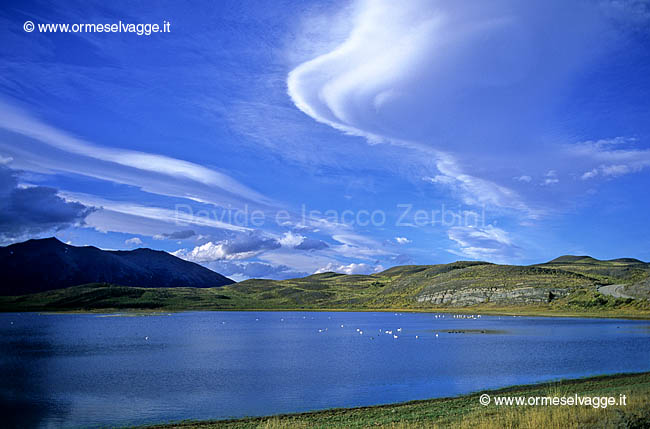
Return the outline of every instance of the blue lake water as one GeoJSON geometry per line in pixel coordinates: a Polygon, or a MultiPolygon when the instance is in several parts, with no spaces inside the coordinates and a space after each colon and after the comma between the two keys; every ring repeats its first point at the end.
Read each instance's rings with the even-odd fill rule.
{"type": "Polygon", "coordinates": [[[153,423],[187,419],[212,419],[386,403],[462,394],[482,389],[570,377],[650,370],[650,322],[629,320],[487,316],[475,319],[457,319],[448,314],[443,318],[433,314],[273,312],[188,312],[153,316],[123,317],[76,314],[43,315],[30,313],[0,314],[0,407],[4,425],[26,427],[91,427],[153,423]],[[496,330],[500,332],[480,334],[435,332],[461,329],[496,330]]]}

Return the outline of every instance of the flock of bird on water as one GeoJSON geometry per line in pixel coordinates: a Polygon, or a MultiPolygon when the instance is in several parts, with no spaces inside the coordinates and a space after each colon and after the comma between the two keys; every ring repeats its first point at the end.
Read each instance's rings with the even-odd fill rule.
{"type": "MultiPolygon", "coordinates": [[[[400,327],[393,330],[387,330],[379,329],[378,335],[388,335],[393,337],[393,339],[398,339],[402,332],[402,328],[400,327]]],[[[450,317],[456,319],[466,319],[475,320],[481,318],[481,314],[455,314],[450,317]]],[[[443,319],[447,316],[444,314],[437,314],[433,316],[436,319],[443,319]]],[[[317,333],[324,333],[328,331],[328,328],[321,328],[323,329],[318,329],[317,333]]],[[[356,331],[359,335],[363,335],[364,331],[358,327],[356,331]]],[[[395,313],[395,316],[401,316],[403,313],[395,313]]],[[[339,328],[345,328],[345,324],[341,324],[339,328]]],[[[282,317],[279,322],[283,322],[286,320],[282,317]]],[[[435,336],[437,339],[440,335],[436,332],[435,336]]],[[[260,321],[260,317],[255,319],[256,322],[260,321]]],[[[415,339],[419,339],[419,335],[415,335],[415,339]]],[[[149,340],[149,336],[145,336],[144,339],[149,340]]],[[[220,322],[224,325],[227,323],[224,321],[220,322]]],[[[328,316],[328,319],[331,320],[331,316],[328,316]]],[[[306,319],[306,315],[301,318],[306,319]]],[[[315,317],[311,317],[312,321],[315,317]]],[[[370,338],[374,340],[374,336],[370,338]]]]}
{"type": "MultiPolygon", "coordinates": [[[[392,336],[394,339],[398,339],[400,334],[402,333],[402,327],[391,330],[385,330],[379,329],[378,336],[382,334],[392,336]]],[[[451,318],[460,319],[473,319],[473,320],[481,318],[480,314],[475,315],[459,314],[454,314],[451,318]]],[[[445,314],[437,314],[434,316],[437,320],[438,318],[442,319],[445,318],[445,314]]],[[[328,328],[322,328],[317,331],[319,333],[324,333],[328,331],[328,328]]],[[[363,330],[359,328],[356,328],[356,332],[360,335],[364,334],[363,330]]],[[[341,324],[339,328],[345,328],[345,324],[341,324]]],[[[395,313],[395,317],[403,314],[401,313],[395,313]]],[[[439,337],[439,333],[435,333],[435,338],[439,337]]],[[[415,339],[419,339],[419,335],[415,335],[415,339]]],[[[281,318],[280,321],[284,323],[284,318],[281,318]]],[[[259,318],[256,318],[256,322],[260,320],[259,318]]],[[[327,318],[331,320],[331,315],[327,318]]],[[[303,316],[303,319],[306,319],[306,316],[303,316]]],[[[371,339],[375,339],[372,336],[371,339]]]]}

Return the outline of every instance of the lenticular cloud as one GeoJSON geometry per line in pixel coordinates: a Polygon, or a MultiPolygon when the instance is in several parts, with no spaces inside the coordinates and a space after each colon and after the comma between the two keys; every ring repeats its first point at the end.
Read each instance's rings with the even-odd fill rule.
{"type": "Polygon", "coordinates": [[[539,2],[497,1],[493,2],[475,1],[452,2],[446,1],[412,0],[407,2],[381,1],[364,1],[357,4],[353,28],[347,39],[334,49],[300,65],[288,75],[288,91],[296,106],[314,119],[350,134],[364,136],[372,142],[387,141],[407,141],[423,143],[438,150],[462,150],[469,145],[474,152],[478,146],[491,149],[521,145],[520,137],[543,125],[551,105],[552,95],[563,88],[573,73],[604,48],[607,20],[602,8],[593,3],[539,2]]]}
{"type": "Polygon", "coordinates": [[[464,201],[509,208],[536,216],[513,187],[521,189],[524,182],[513,182],[512,175],[533,174],[538,169],[556,169],[566,156],[554,141],[558,136],[575,135],[574,130],[566,130],[557,109],[578,76],[621,42],[621,27],[614,24],[623,17],[624,3],[547,1],[541,2],[523,2],[515,0],[461,1],[410,0],[405,2],[369,0],[356,3],[350,34],[335,48],[301,64],[289,73],[287,84],[289,95],[297,107],[312,118],[348,134],[365,137],[370,143],[390,143],[423,152],[423,159],[433,160],[439,171],[430,173],[442,179],[437,181],[460,191],[464,201]],[[470,175],[466,171],[476,171],[481,177],[470,175]]]}

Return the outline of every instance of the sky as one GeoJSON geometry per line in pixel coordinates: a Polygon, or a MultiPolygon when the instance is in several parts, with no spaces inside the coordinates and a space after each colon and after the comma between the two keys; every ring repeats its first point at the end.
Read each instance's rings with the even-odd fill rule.
{"type": "Polygon", "coordinates": [[[327,271],[355,274],[375,273],[396,265],[446,263],[457,260],[483,260],[497,263],[526,264],[544,262],[564,254],[586,254],[602,259],[629,257],[650,261],[650,3],[643,1],[420,1],[287,1],[151,2],[86,0],[82,1],[4,1],[0,15],[0,245],[51,236],[73,245],[114,249],[155,248],[201,264],[237,280],[257,277],[283,279],[327,271]],[[169,24],[169,32],[45,32],[38,24],[169,24]],[[25,31],[26,20],[35,24],[35,31],[25,31]]]}

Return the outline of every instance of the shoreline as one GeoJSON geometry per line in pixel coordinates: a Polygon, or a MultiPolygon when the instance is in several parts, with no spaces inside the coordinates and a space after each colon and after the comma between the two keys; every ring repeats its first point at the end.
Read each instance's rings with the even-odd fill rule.
{"type": "Polygon", "coordinates": [[[493,418],[501,416],[500,411],[504,412],[505,418],[512,418],[513,411],[524,415],[532,410],[540,410],[549,414],[558,410],[570,413],[586,413],[601,420],[603,413],[614,410],[620,415],[630,411],[633,417],[641,406],[640,418],[650,419],[650,371],[645,372],[621,373],[555,380],[523,385],[515,385],[494,389],[482,390],[457,396],[417,400],[405,402],[346,408],[334,408],[302,412],[217,420],[169,422],[135,427],[144,429],[196,428],[202,429],[223,428],[255,428],[259,427],[278,428],[301,427],[365,427],[369,425],[381,427],[396,427],[416,428],[437,425],[441,427],[456,427],[460,421],[469,418],[485,418],[485,412],[493,418]],[[495,396],[570,396],[577,395],[590,397],[629,395],[630,402],[624,407],[618,405],[607,408],[596,408],[589,406],[566,406],[562,407],[536,406],[527,407],[503,406],[480,406],[479,397],[484,394],[495,396]]]}
{"type": "Polygon", "coordinates": [[[6,314],[10,313],[23,314],[35,313],[48,315],[67,314],[96,314],[117,315],[121,314],[125,317],[140,315],[144,316],[161,315],[167,315],[171,313],[196,312],[297,312],[350,312],[367,313],[371,312],[394,313],[415,313],[476,315],[514,317],[556,317],[575,318],[645,320],[650,320],[650,314],[641,314],[619,313],[611,311],[603,312],[594,311],[590,312],[572,311],[565,309],[552,309],[535,307],[531,308],[493,307],[462,307],[454,308],[445,307],[439,308],[416,309],[412,308],[382,308],[378,309],[360,308],[248,308],[164,308],[160,309],[116,308],[77,310],[56,310],[46,309],[42,310],[12,311],[0,310],[0,313],[6,314]]]}

